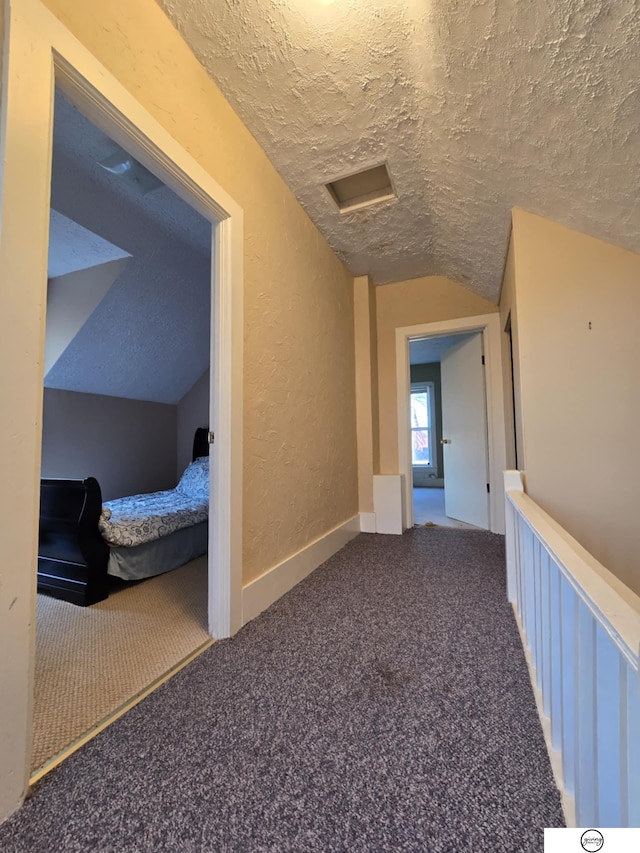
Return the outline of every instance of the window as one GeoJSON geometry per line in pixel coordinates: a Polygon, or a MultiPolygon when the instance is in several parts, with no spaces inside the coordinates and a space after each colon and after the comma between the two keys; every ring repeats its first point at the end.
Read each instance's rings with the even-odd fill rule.
{"type": "Polygon", "coordinates": [[[434,388],[433,383],[421,383],[411,385],[410,403],[411,407],[412,459],[413,466],[434,467],[435,461],[434,441],[435,437],[434,400],[434,388]]]}

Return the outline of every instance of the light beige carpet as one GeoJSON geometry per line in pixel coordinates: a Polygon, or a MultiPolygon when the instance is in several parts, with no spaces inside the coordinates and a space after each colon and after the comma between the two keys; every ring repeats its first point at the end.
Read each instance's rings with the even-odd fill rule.
{"type": "Polygon", "coordinates": [[[32,769],[36,769],[156,680],[207,641],[207,558],[202,557],[179,569],[111,593],[108,599],[90,607],[83,608],[42,595],[37,596],[37,618],[34,729],[32,769]]]}

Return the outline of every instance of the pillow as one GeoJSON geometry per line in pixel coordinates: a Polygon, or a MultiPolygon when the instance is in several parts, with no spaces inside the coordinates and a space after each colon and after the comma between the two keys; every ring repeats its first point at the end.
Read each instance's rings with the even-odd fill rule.
{"type": "Polygon", "coordinates": [[[192,498],[208,501],[209,497],[209,456],[199,457],[187,466],[177,486],[177,491],[192,498]]]}

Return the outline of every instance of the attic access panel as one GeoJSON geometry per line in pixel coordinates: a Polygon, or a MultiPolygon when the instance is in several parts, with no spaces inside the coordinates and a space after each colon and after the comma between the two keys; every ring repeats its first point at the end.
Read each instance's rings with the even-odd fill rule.
{"type": "Polygon", "coordinates": [[[328,183],[325,186],[341,213],[345,213],[369,205],[391,199],[396,196],[386,164],[383,164],[352,174],[328,183]]]}

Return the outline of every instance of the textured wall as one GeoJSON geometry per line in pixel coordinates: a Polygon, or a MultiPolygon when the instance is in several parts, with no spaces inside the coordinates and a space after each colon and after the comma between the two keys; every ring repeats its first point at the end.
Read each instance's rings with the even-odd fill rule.
{"type": "Polygon", "coordinates": [[[640,337],[636,328],[640,311],[640,256],[521,211],[514,211],[515,286],[518,312],[519,362],[527,492],[591,553],[636,593],[640,593],[638,502],[637,497],[640,466],[640,388],[637,375],[640,358],[640,337]],[[594,468],[603,474],[595,481],[594,468]]]}
{"type": "Polygon", "coordinates": [[[374,512],[373,483],[373,476],[378,467],[379,447],[377,401],[377,361],[375,295],[375,287],[366,275],[354,279],[354,311],[355,345],[357,443],[358,459],[358,492],[360,512],[374,512]]]}
{"type": "Polygon", "coordinates": [[[357,512],[357,494],[352,280],[255,141],[153,0],[104,0],[89,4],[76,0],[47,0],[46,5],[243,207],[245,232],[244,491],[244,578],[247,582],[357,512]]]}
{"type": "Polygon", "coordinates": [[[45,389],[43,411],[42,475],[48,477],[83,479],[91,475],[98,479],[105,500],[123,496],[173,488],[176,483],[176,467],[177,411],[176,406],[49,389],[45,389]]]}
{"type": "Polygon", "coordinates": [[[380,449],[380,474],[398,473],[397,391],[396,380],[395,328],[490,313],[497,311],[496,305],[444,277],[424,277],[417,279],[381,286],[376,289],[380,449]]]}

